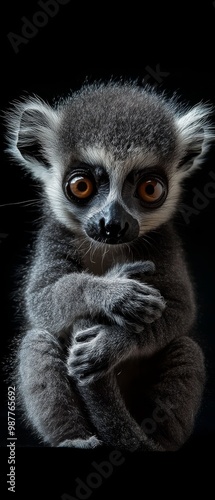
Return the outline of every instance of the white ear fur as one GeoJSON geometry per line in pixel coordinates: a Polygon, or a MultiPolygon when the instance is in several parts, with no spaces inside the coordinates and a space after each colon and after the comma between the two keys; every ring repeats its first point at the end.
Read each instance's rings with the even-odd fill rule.
{"type": "Polygon", "coordinates": [[[52,164],[52,156],[56,137],[56,133],[59,123],[59,113],[39,98],[35,97],[26,101],[15,102],[10,110],[6,115],[7,131],[7,146],[6,150],[14,159],[20,163],[36,178],[45,182],[50,174],[50,169],[47,164],[52,164]],[[35,155],[33,150],[36,144],[40,151],[40,158],[35,155]]]}
{"type": "MultiPolygon", "coordinates": [[[[46,183],[50,176],[51,170],[51,165],[56,165],[58,153],[56,144],[57,142],[57,133],[61,114],[59,110],[53,108],[37,97],[26,100],[15,102],[12,107],[6,115],[7,131],[7,146],[6,150],[14,159],[20,163],[37,179],[46,183]],[[33,153],[36,146],[37,154],[33,153]]],[[[188,110],[179,109],[175,119],[176,129],[178,133],[179,141],[179,150],[181,157],[181,161],[177,173],[179,180],[191,175],[202,163],[209,148],[215,137],[215,133],[214,128],[210,122],[210,118],[213,112],[213,106],[201,103],[188,110]]]]}
{"type": "Polygon", "coordinates": [[[210,118],[214,110],[212,106],[207,104],[198,104],[191,109],[178,116],[176,119],[176,125],[179,136],[179,142],[181,150],[184,151],[181,163],[180,164],[180,171],[182,178],[190,175],[198,168],[199,168],[204,160],[210,146],[215,139],[215,130],[210,120],[210,118]]]}

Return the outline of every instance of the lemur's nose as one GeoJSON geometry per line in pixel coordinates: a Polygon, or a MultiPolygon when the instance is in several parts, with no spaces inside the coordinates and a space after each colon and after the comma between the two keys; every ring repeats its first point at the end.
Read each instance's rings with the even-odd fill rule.
{"type": "Polygon", "coordinates": [[[137,221],[124,209],[120,203],[116,202],[112,202],[110,205],[106,206],[104,210],[102,211],[98,229],[98,236],[100,240],[109,244],[115,244],[127,242],[133,239],[138,236],[139,231],[139,227],[137,221]]]}
{"type": "Polygon", "coordinates": [[[112,244],[114,245],[126,243],[131,241],[138,237],[139,233],[139,225],[137,220],[127,211],[125,209],[119,202],[112,202],[104,207],[98,215],[98,213],[92,216],[87,222],[85,226],[85,230],[88,236],[93,239],[102,243],[112,244]]]}
{"type": "Polygon", "coordinates": [[[100,219],[100,226],[101,234],[107,239],[114,239],[119,240],[117,239],[123,238],[126,232],[129,228],[129,223],[125,221],[124,225],[117,221],[110,221],[106,223],[105,218],[100,219]]]}

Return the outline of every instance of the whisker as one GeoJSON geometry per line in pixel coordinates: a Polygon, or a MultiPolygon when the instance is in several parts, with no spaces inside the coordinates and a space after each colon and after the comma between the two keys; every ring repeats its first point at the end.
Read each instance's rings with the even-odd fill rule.
{"type": "Polygon", "coordinates": [[[33,199],[31,200],[27,200],[15,202],[11,202],[3,204],[0,204],[0,208],[10,206],[23,205],[25,207],[33,205],[41,206],[41,201],[37,199],[33,199]]]}

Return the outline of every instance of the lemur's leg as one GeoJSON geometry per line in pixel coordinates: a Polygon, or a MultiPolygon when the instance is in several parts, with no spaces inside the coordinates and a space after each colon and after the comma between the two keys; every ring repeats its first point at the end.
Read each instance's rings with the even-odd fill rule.
{"type": "Polygon", "coordinates": [[[94,447],[99,443],[92,430],[87,422],[77,394],[74,389],[72,382],[68,380],[66,368],[64,351],[58,339],[54,338],[49,332],[40,330],[33,330],[26,333],[20,344],[17,357],[17,378],[18,390],[20,397],[20,402],[23,407],[24,413],[38,434],[46,442],[54,446],[65,446],[65,440],[69,440],[70,446],[88,448],[94,447]]]}
{"type": "Polygon", "coordinates": [[[126,407],[118,386],[115,375],[111,372],[110,374],[104,376],[94,382],[79,387],[81,395],[84,399],[89,413],[89,417],[97,430],[97,434],[103,443],[109,446],[126,451],[163,451],[162,446],[146,434],[131,415],[126,407]]]}
{"type": "MultiPolygon", "coordinates": [[[[119,327],[106,325],[93,325],[92,320],[81,320],[74,325],[72,346],[67,360],[68,372],[76,381],[81,397],[85,402],[88,412],[89,420],[95,427],[100,440],[106,445],[130,451],[141,450],[162,450],[161,446],[157,444],[144,433],[141,428],[131,415],[126,407],[120,391],[114,369],[106,370],[106,366],[100,365],[101,360],[99,350],[95,349],[92,360],[90,354],[92,347],[88,348],[91,338],[96,337],[96,333],[101,330],[103,336],[108,335],[113,336],[113,350],[114,348],[114,333],[117,334],[119,327]],[[74,358],[73,346],[77,344],[75,340],[80,334],[87,340],[81,347],[80,357],[77,352],[74,358]],[[100,368],[103,376],[99,376],[100,368]],[[87,374],[87,383],[84,375],[87,374]],[[83,378],[78,376],[83,374],[83,378]]],[[[107,356],[110,354],[107,345],[107,356]]]]}
{"type": "MultiPolygon", "coordinates": [[[[76,375],[76,368],[82,372],[83,367],[88,376],[87,383],[84,379],[77,378],[78,387],[81,395],[84,400],[89,413],[89,419],[94,425],[100,438],[105,444],[127,450],[141,449],[146,450],[171,450],[178,449],[186,440],[192,431],[196,415],[201,399],[205,379],[204,362],[202,352],[198,345],[188,337],[181,337],[172,341],[160,354],[155,356],[156,363],[150,381],[146,379],[138,380],[138,406],[143,408],[142,417],[137,423],[125,405],[117,380],[114,369],[108,371],[102,366],[102,362],[96,364],[96,360],[99,355],[99,349],[93,355],[94,364],[88,364],[87,341],[80,351],[81,360],[77,359],[77,363],[82,362],[81,366],[77,368],[72,351],[68,360],[68,369],[76,375]],[[96,375],[96,369],[102,370],[101,378],[96,375]],[[93,375],[95,369],[95,377],[90,379],[89,375],[93,375]],[[87,356],[85,358],[83,349],[86,349],[87,356]]],[[[107,331],[103,330],[103,335],[109,335],[113,342],[113,349],[116,340],[112,327],[107,325],[107,331]]],[[[86,340],[90,335],[90,322],[86,323],[86,340]]],[[[84,338],[83,321],[81,334],[84,338]]],[[[140,360],[144,367],[144,356],[140,360]]],[[[93,326],[92,333],[96,330],[96,326],[93,326]]],[[[74,332],[75,337],[80,334],[74,332]]],[[[117,329],[114,333],[117,337],[117,329]]]]}
{"type": "Polygon", "coordinates": [[[141,423],[141,427],[146,433],[148,428],[148,432],[155,442],[159,442],[167,452],[179,449],[187,440],[192,433],[201,402],[204,389],[206,376],[203,352],[198,344],[189,337],[183,336],[174,340],[160,352],[157,358],[156,374],[152,383],[145,392],[149,406],[148,415],[145,416],[141,423]]]}

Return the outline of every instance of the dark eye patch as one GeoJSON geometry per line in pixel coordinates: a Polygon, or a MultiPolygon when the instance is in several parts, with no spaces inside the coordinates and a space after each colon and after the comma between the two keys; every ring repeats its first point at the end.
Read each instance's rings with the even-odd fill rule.
{"type": "Polygon", "coordinates": [[[91,165],[81,162],[76,161],[67,169],[67,173],[64,178],[63,183],[63,190],[67,198],[72,202],[85,205],[89,203],[95,196],[101,196],[109,187],[109,177],[106,171],[102,166],[98,165],[91,165]]]}

